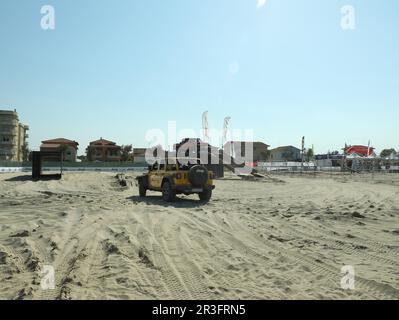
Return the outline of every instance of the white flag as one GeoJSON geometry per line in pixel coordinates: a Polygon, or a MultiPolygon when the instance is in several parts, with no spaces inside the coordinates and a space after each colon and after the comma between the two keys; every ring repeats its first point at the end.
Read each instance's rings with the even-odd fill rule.
{"type": "Polygon", "coordinates": [[[203,137],[205,142],[208,142],[209,138],[208,133],[209,124],[208,126],[208,111],[207,111],[203,113],[202,118],[203,133],[203,137]]]}
{"type": "Polygon", "coordinates": [[[223,138],[225,142],[227,138],[228,127],[231,119],[231,117],[226,117],[224,120],[223,134],[223,138]]]}

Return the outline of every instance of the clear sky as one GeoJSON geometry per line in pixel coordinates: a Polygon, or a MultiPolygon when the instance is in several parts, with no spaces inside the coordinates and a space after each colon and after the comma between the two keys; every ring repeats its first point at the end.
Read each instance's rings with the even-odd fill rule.
{"type": "Polygon", "coordinates": [[[263,6],[256,0],[94,0],[71,1],[2,0],[0,4],[0,109],[17,109],[23,122],[30,126],[30,148],[37,149],[43,139],[63,137],[79,141],[81,154],[89,141],[103,137],[121,144],[132,144],[136,147],[146,147],[145,132],[153,128],[166,129],[168,119],[177,121],[178,129],[191,128],[200,132],[202,112],[208,110],[210,128],[222,128],[224,116],[231,116],[231,129],[253,129],[255,138],[276,147],[280,145],[299,145],[303,134],[309,147],[314,143],[316,153],[342,148],[344,144],[367,144],[369,139],[378,150],[387,147],[399,148],[399,64],[399,0],[267,0],[263,6]],[[341,29],[341,7],[348,4],[356,9],[356,29],[350,31],[341,29]],[[42,30],[40,9],[45,4],[54,5],[56,21],[55,30],[42,30]]]}

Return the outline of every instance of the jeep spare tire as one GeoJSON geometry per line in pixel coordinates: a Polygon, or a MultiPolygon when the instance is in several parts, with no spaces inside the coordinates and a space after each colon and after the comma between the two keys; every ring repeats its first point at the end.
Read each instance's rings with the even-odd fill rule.
{"type": "Polygon", "coordinates": [[[207,168],[201,165],[196,165],[192,167],[191,167],[188,174],[188,177],[191,184],[196,187],[203,187],[206,183],[208,179],[208,172],[207,168]]]}

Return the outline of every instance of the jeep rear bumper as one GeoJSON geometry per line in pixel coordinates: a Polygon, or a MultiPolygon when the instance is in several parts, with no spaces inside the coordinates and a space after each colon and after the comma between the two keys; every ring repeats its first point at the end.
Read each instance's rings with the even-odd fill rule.
{"type": "Polygon", "coordinates": [[[207,190],[214,190],[215,188],[215,186],[213,184],[212,186],[202,187],[184,186],[174,186],[174,188],[177,192],[186,193],[199,193],[203,192],[207,190]]]}

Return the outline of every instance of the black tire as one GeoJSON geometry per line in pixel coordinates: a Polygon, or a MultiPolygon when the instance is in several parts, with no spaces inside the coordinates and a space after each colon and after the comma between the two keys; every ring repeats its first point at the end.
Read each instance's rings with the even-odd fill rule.
{"type": "Polygon", "coordinates": [[[212,196],[212,190],[210,189],[208,189],[198,194],[201,201],[204,202],[209,202],[212,196]]]}
{"type": "Polygon", "coordinates": [[[196,165],[192,167],[191,167],[189,171],[188,176],[190,183],[195,187],[202,187],[207,183],[208,179],[208,172],[207,168],[201,165],[196,165]]]}
{"type": "Polygon", "coordinates": [[[141,183],[143,182],[139,182],[139,196],[142,197],[146,197],[147,188],[141,183]]]}
{"type": "Polygon", "coordinates": [[[171,183],[167,181],[163,183],[162,188],[162,196],[164,201],[168,202],[172,202],[175,200],[176,196],[176,191],[173,189],[171,184],[169,184],[171,183]]]}

